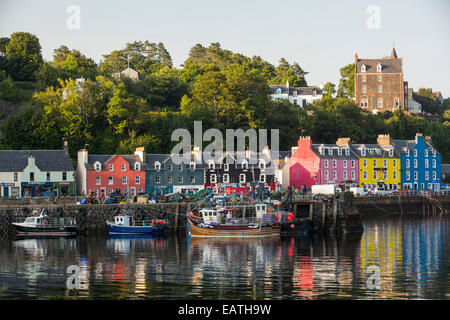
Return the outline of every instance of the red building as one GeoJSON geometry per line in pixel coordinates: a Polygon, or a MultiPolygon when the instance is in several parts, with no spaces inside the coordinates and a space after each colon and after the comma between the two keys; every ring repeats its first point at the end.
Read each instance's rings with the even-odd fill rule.
{"type": "MultiPolygon", "coordinates": [[[[141,192],[145,192],[145,170],[144,166],[145,160],[145,154],[144,150],[136,150],[135,155],[88,155],[87,150],[80,150],[79,155],[79,161],[84,162],[83,168],[85,168],[85,181],[81,182],[79,193],[84,194],[89,194],[93,192],[100,196],[103,194],[107,195],[111,193],[118,193],[132,195],[137,195],[141,192]]],[[[83,173],[78,176],[82,181],[83,173]]]]}

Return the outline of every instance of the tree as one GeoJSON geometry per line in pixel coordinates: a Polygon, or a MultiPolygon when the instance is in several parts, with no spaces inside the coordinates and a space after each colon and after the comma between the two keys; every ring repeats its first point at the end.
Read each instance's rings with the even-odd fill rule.
{"type": "Polygon", "coordinates": [[[334,84],[330,82],[326,82],[323,88],[323,92],[324,96],[327,96],[332,97],[336,93],[335,86],[336,88],[335,84],[334,84]]]}
{"type": "Polygon", "coordinates": [[[27,81],[33,81],[35,78],[35,74],[42,62],[41,47],[38,39],[34,34],[23,32],[16,32],[11,35],[11,40],[6,45],[5,51],[5,56],[8,60],[7,65],[7,72],[14,80],[27,81]]]}
{"type": "Polygon", "coordinates": [[[303,87],[308,86],[305,79],[305,75],[309,73],[302,69],[298,63],[295,63],[291,66],[286,59],[282,58],[279,60],[279,64],[276,68],[276,76],[270,80],[270,84],[286,84],[287,81],[289,81],[289,87],[303,87]]]}
{"type": "Polygon", "coordinates": [[[442,114],[442,113],[445,109],[445,107],[440,105],[435,94],[434,95],[431,88],[419,88],[417,92],[413,94],[413,99],[422,105],[422,111],[427,112],[433,114],[442,114]]]}
{"type": "Polygon", "coordinates": [[[74,79],[77,78],[82,77],[94,80],[98,73],[98,67],[96,63],[91,59],[80,53],[80,51],[74,49],[72,50],[67,47],[63,45],[58,48],[54,50],[53,61],[52,65],[53,67],[61,70],[61,77],[65,79],[70,78],[74,79]]]}
{"type": "Polygon", "coordinates": [[[115,130],[115,133],[120,134],[127,133],[128,138],[132,141],[137,133],[137,128],[140,123],[142,123],[144,114],[148,109],[144,100],[128,93],[124,84],[120,82],[119,86],[114,89],[114,93],[107,105],[107,120],[112,125],[115,130]]]}
{"type": "Polygon", "coordinates": [[[0,40],[0,56],[5,56],[6,54],[6,48],[8,44],[11,40],[10,38],[6,37],[1,37],[0,40]]]}
{"type": "Polygon", "coordinates": [[[340,69],[340,71],[341,79],[340,79],[337,92],[337,97],[347,98],[352,99],[350,98],[354,98],[355,90],[354,84],[355,70],[355,65],[353,64],[349,64],[340,69]]]}

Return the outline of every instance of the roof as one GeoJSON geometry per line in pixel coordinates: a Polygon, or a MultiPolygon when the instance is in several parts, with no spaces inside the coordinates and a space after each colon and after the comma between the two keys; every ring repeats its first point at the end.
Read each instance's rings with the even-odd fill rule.
{"type": "Polygon", "coordinates": [[[68,154],[63,150],[0,150],[0,172],[19,172],[24,170],[28,164],[28,159],[31,154],[34,157],[36,166],[42,171],[74,171],[73,165],[68,154]]]}
{"type": "MultiPolygon", "coordinates": [[[[94,165],[97,161],[101,164],[101,168],[102,170],[106,169],[106,163],[111,159],[117,155],[96,155],[95,154],[91,155],[89,153],[88,158],[88,162],[84,166],[88,169],[94,169],[94,165]]],[[[122,158],[127,161],[131,168],[135,164],[133,163],[138,162],[142,165],[143,165],[138,155],[130,154],[128,155],[118,155],[122,158]]]]}
{"type": "Polygon", "coordinates": [[[400,157],[400,153],[398,149],[394,147],[394,151],[393,156],[389,156],[389,150],[377,144],[352,144],[352,149],[354,152],[358,157],[369,158],[398,158],[400,157]],[[365,156],[361,155],[361,151],[363,147],[366,149],[372,149],[374,150],[373,154],[366,150],[365,156]]]}
{"type": "MultiPolygon", "coordinates": [[[[416,143],[416,141],[414,140],[392,140],[394,147],[400,152],[406,152],[407,148],[408,149],[411,151],[415,147],[416,143]]],[[[432,152],[434,149],[436,152],[436,154],[440,154],[437,149],[433,148],[433,147],[430,143],[425,140],[424,141],[425,145],[427,146],[429,151],[432,152]]]]}
{"type": "Polygon", "coordinates": [[[321,158],[325,159],[327,158],[340,159],[338,158],[345,159],[353,159],[357,158],[357,155],[352,149],[350,145],[350,152],[348,156],[343,150],[341,154],[338,153],[338,149],[344,150],[347,147],[341,146],[339,146],[335,144],[312,144],[312,150],[315,154],[321,158]],[[322,147],[331,149],[332,153],[330,156],[329,151],[330,150],[326,150],[322,155],[320,152],[320,148],[322,147]]]}
{"type": "Polygon", "coordinates": [[[323,93],[322,89],[318,87],[314,86],[304,87],[287,87],[284,85],[269,85],[269,88],[273,95],[274,94],[276,93],[277,89],[281,89],[281,94],[287,94],[291,96],[295,95],[299,96],[306,95],[313,95],[313,91],[316,90],[316,94],[318,95],[322,95],[323,93]]]}
{"type": "Polygon", "coordinates": [[[381,73],[402,73],[402,58],[381,58],[379,59],[358,59],[357,61],[356,70],[357,74],[362,73],[361,70],[362,65],[366,66],[366,73],[378,73],[376,68],[379,62],[382,67],[381,73]]]}

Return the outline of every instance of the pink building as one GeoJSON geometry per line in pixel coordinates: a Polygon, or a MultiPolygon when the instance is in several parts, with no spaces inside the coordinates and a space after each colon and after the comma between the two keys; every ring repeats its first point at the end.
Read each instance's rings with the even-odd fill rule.
{"type": "Polygon", "coordinates": [[[301,136],[298,141],[298,148],[293,152],[292,156],[289,160],[289,185],[297,189],[308,188],[315,184],[334,184],[354,186],[358,186],[359,182],[359,159],[356,153],[352,149],[351,143],[349,138],[339,138],[336,144],[312,144],[311,138],[301,136]]]}

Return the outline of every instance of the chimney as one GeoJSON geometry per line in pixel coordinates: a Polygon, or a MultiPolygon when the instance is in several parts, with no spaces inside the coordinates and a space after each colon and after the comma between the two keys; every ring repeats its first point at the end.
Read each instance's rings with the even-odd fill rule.
{"type": "Polygon", "coordinates": [[[68,142],[64,137],[63,140],[63,150],[66,152],[64,153],[68,153],[68,142]]]}
{"type": "Polygon", "coordinates": [[[390,146],[392,145],[392,140],[389,134],[379,134],[377,140],[377,144],[378,144],[383,147],[390,146]]]}
{"type": "Polygon", "coordinates": [[[86,149],[80,149],[78,152],[78,164],[84,164],[88,163],[88,150],[86,149]]]}
{"type": "Polygon", "coordinates": [[[298,142],[298,148],[301,149],[312,149],[312,141],[310,137],[311,136],[300,136],[298,142]]]}
{"type": "Polygon", "coordinates": [[[351,141],[349,137],[345,138],[338,138],[337,142],[336,140],[336,145],[341,146],[349,146],[351,145],[351,141]]]}
{"type": "Polygon", "coordinates": [[[145,163],[145,155],[146,157],[145,151],[145,147],[138,147],[137,149],[136,147],[134,154],[139,156],[141,162],[144,163],[145,163]]]}

